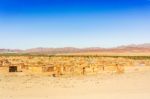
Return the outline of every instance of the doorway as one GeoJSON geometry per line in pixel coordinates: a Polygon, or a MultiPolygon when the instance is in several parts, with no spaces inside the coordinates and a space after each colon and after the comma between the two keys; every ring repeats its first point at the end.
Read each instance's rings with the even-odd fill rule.
{"type": "Polygon", "coordinates": [[[9,72],[17,72],[17,66],[9,66],[9,72]]]}

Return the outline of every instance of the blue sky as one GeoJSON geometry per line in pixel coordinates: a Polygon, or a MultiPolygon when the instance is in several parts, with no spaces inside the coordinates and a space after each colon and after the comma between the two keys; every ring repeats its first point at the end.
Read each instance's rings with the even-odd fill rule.
{"type": "Polygon", "coordinates": [[[150,0],[0,0],[0,48],[13,48],[11,49],[17,48],[24,49],[38,47],[77,47],[81,48],[86,47],[112,47],[120,45],[146,43],[150,43],[150,0]]]}

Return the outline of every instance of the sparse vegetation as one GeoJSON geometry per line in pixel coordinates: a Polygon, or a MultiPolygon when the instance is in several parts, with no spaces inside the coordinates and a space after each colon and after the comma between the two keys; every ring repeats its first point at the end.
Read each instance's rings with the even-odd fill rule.
{"type": "Polygon", "coordinates": [[[1,54],[0,59],[0,73],[9,73],[8,70],[10,66],[17,66],[17,70],[15,71],[22,71],[23,73],[30,74],[42,74],[59,76],[60,75],[81,75],[96,74],[102,72],[112,72],[123,73],[125,70],[125,68],[130,66],[130,67],[142,65],[146,66],[150,66],[150,61],[149,63],[150,56],[110,56],[90,55],[43,55],[23,54],[1,54]],[[45,68],[50,68],[46,72],[45,68]]]}

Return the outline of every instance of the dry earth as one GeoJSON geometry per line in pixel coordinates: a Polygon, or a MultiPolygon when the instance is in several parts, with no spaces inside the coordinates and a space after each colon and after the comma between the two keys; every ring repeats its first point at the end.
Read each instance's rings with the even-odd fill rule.
{"type": "Polygon", "coordinates": [[[87,76],[66,77],[59,77],[53,78],[55,77],[41,76],[25,76],[21,75],[19,76],[15,75],[9,76],[0,76],[0,99],[134,99],[132,98],[139,99],[150,99],[150,69],[145,70],[132,72],[126,72],[123,74],[102,74],[87,76]]]}

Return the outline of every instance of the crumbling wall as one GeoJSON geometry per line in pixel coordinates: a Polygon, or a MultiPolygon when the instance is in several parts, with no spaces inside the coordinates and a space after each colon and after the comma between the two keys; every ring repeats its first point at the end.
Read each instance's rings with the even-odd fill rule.
{"type": "Polygon", "coordinates": [[[2,56],[4,57],[0,57],[0,73],[9,73],[9,66],[17,66],[18,71],[28,74],[41,74],[58,76],[69,75],[88,75],[101,73],[105,72],[114,73],[122,73],[127,70],[126,67],[131,67],[136,66],[141,64],[141,66],[150,66],[150,61],[146,60],[136,60],[124,58],[120,58],[102,57],[97,57],[89,56],[85,57],[79,56],[76,57],[58,56],[47,57],[43,56],[36,56],[32,57],[26,56],[14,56],[6,57],[2,56]]]}

